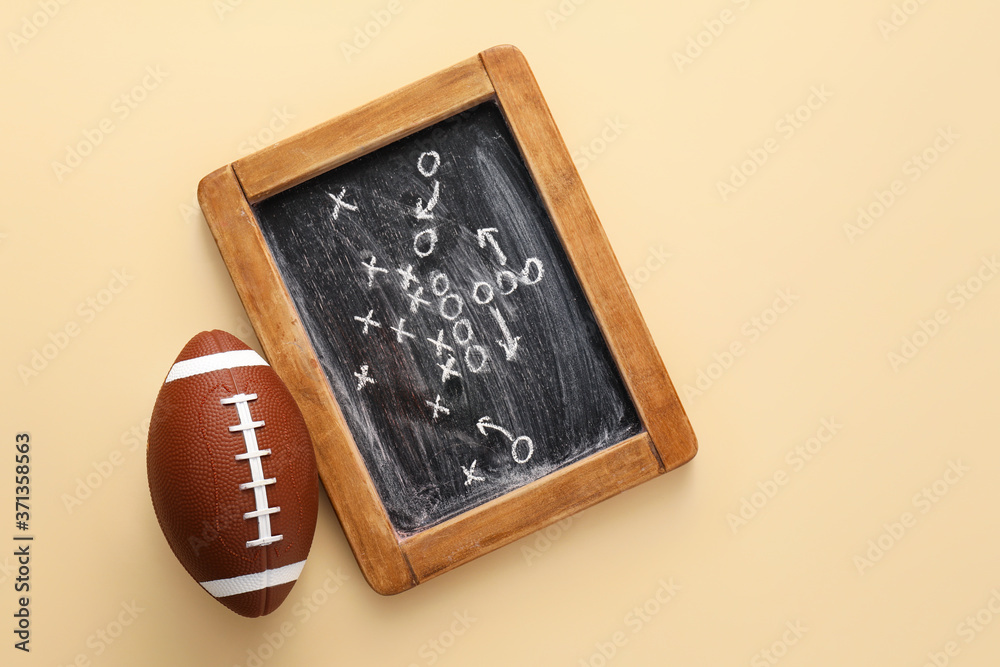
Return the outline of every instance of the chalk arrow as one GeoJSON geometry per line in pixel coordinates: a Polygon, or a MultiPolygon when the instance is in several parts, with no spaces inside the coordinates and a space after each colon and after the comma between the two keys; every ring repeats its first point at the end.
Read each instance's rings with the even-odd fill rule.
{"type": "Polygon", "coordinates": [[[501,250],[493,235],[499,231],[497,228],[481,228],[477,230],[477,236],[479,247],[484,248],[488,242],[493,248],[501,265],[506,265],[507,258],[501,250]]]}
{"type": "Polygon", "coordinates": [[[496,430],[504,434],[507,438],[513,442],[515,439],[511,433],[502,427],[492,423],[491,419],[487,416],[483,416],[478,421],[476,425],[481,434],[485,436],[487,428],[496,430]]]}
{"type": "Polygon", "coordinates": [[[439,181],[435,180],[434,183],[432,195],[425,208],[422,199],[418,199],[415,208],[415,215],[417,219],[432,219],[434,216],[432,211],[438,202],[439,194],[439,181]]]}
{"type": "Polygon", "coordinates": [[[504,340],[499,340],[495,341],[504,349],[508,361],[513,359],[518,348],[518,342],[521,336],[513,337],[498,308],[491,307],[491,313],[499,325],[504,336],[504,340]]]}

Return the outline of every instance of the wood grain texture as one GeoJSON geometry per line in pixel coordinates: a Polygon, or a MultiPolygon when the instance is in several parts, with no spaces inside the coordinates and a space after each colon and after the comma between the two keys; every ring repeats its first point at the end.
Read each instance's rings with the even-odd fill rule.
{"type": "Polygon", "coordinates": [[[529,67],[521,52],[513,46],[498,46],[480,54],[507,119],[593,309],[665,470],[669,470],[691,459],[697,452],[697,440],[583,184],[529,67]]]}
{"type": "Polygon", "coordinates": [[[230,165],[207,175],[199,185],[198,194],[200,204],[241,299],[270,363],[291,391],[305,419],[314,445],[319,473],[361,568],[371,587],[382,594],[395,593],[415,585],[412,572],[397,546],[397,541],[317,360],[313,349],[230,165]]]}
{"type": "Polygon", "coordinates": [[[493,95],[493,89],[478,57],[474,57],[413,83],[329,121],[284,140],[235,162],[233,166],[250,203],[255,203],[335,167],[482,102],[493,95]]]}
{"type": "Polygon", "coordinates": [[[651,448],[648,435],[640,434],[479,507],[404,540],[402,547],[420,583],[498,548],[659,475],[660,465],[651,448]]]}

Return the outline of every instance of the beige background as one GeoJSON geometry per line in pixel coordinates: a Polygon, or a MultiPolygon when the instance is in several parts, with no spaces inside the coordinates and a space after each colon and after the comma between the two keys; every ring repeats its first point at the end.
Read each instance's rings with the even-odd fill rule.
{"type": "Polygon", "coordinates": [[[1000,593],[997,505],[1000,289],[992,263],[1000,251],[997,2],[702,0],[682,3],[549,0],[494,3],[401,0],[387,25],[349,60],[342,48],[389,2],[71,2],[12,0],[0,10],[4,213],[0,219],[3,334],[0,449],[0,608],[3,664],[189,665],[508,665],[924,665],[993,665],[1000,653],[1000,593]],[[145,482],[144,431],[159,384],[178,350],[197,331],[223,327],[258,345],[193,197],[200,177],[263,143],[295,133],[500,42],[519,45],[535,71],[694,426],[702,448],[691,464],[397,597],[381,598],[365,585],[325,495],[311,558],[289,601],[267,619],[243,620],[207,598],[176,563],[155,523],[145,482]],[[23,430],[32,436],[32,654],[13,650],[13,440],[23,430]],[[766,162],[724,199],[718,189],[748,157],[771,149],[766,162]],[[68,174],[53,167],[89,135],[101,140],[68,174]],[[850,230],[862,206],[878,212],[879,194],[890,205],[868,229],[850,230]],[[794,452],[819,434],[829,441],[807,463],[794,452]],[[793,305],[771,313],[780,289],[793,305]],[[935,162],[922,171],[912,160],[925,152],[935,162]],[[661,585],[671,581],[680,588],[669,602],[661,585]],[[970,301],[955,289],[978,290],[970,301]]]}

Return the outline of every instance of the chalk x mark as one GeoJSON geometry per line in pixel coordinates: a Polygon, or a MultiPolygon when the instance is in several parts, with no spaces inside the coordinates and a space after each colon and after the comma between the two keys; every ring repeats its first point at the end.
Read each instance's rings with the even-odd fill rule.
{"type": "Polygon", "coordinates": [[[346,188],[341,188],[339,195],[334,195],[331,193],[327,193],[330,198],[334,200],[335,204],[333,215],[334,220],[338,219],[341,208],[351,211],[357,211],[358,207],[342,200],[346,192],[346,188]]]}
{"type": "Polygon", "coordinates": [[[455,357],[450,356],[445,364],[437,364],[438,367],[442,369],[442,376],[441,380],[443,384],[452,377],[456,377],[461,378],[461,374],[453,369],[454,368],[456,361],[455,357]]]}
{"type": "Polygon", "coordinates": [[[370,261],[370,264],[362,263],[366,268],[368,272],[368,286],[372,288],[376,275],[379,273],[388,273],[388,269],[376,266],[376,258],[373,254],[370,261]]]}
{"type": "Polygon", "coordinates": [[[368,335],[369,325],[377,328],[381,328],[382,324],[372,319],[373,311],[371,309],[365,317],[355,316],[354,315],[354,319],[364,324],[363,333],[368,335]]]}
{"type": "Polygon", "coordinates": [[[368,375],[369,367],[368,365],[361,365],[360,372],[355,372],[354,376],[358,378],[358,383],[356,388],[359,392],[367,384],[375,384],[376,380],[368,375]]]}
{"type": "Polygon", "coordinates": [[[425,399],[425,403],[429,406],[433,408],[433,419],[436,421],[438,417],[438,413],[442,412],[446,415],[450,414],[450,409],[440,403],[441,400],[440,395],[436,395],[436,399],[435,402],[427,401],[425,399]]]}
{"type": "Polygon", "coordinates": [[[408,265],[405,270],[396,268],[397,273],[399,273],[403,280],[401,285],[403,290],[407,290],[411,282],[418,283],[421,281],[414,275],[412,265],[408,265]]]}
{"type": "Polygon", "coordinates": [[[419,297],[423,291],[423,287],[418,287],[414,293],[407,293],[407,296],[410,300],[410,312],[413,313],[417,312],[421,304],[430,306],[430,302],[419,297]]]}
{"type": "Polygon", "coordinates": [[[466,478],[464,485],[467,486],[471,485],[475,481],[485,481],[485,477],[480,476],[476,474],[477,460],[474,460],[468,468],[461,466],[466,478]]]}
{"type": "Polygon", "coordinates": [[[455,350],[451,347],[443,342],[444,330],[440,328],[437,338],[427,338],[426,340],[434,344],[436,348],[436,354],[438,358],[442,358],[442,348],[451,352],[455,350]]]}
{"type": "Polygon", "coordinates": [[[398,327],[391,327],[389,328],[397,333],[397,342],[401,343],[404,342],[404,337],[414,338],[415,340],[416,336],[409,332],[405,331],[404,327],[405,323],[405,318],[400,318],[398,325],[398,327]]]}

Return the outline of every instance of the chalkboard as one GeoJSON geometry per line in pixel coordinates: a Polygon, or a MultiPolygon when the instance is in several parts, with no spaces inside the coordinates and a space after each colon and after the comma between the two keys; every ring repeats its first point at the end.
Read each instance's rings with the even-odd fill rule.
{"type": "Polygon", "coordinates": [[[414,533],[532,481],[641,431],[640,421],[516,145],[495,102],[485,102],[442,123],[394,143],[261,202],[254,209],[269,248],[293,298],[393,526],[402,534],[414,533]]]}
{"type": "Polygon", "coordinates": [[[500,45],[212,172],[199,185],[199,202],[264,352],[295,398],[309,428],[322,481],[366,580],[379,593],[396,594],[687,462],[696,454],[697,441],[569,154],[524,57],[513,47],[500,45]]]}

